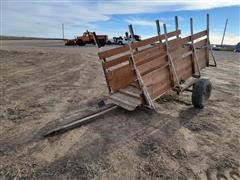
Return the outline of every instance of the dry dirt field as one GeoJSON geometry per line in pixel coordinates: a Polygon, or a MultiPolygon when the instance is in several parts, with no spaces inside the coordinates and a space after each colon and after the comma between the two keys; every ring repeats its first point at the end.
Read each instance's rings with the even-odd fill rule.
{"type": "Polygon", "coordinates": [[[240,55],[229,52],[214,52],[218,64],[218,68],[210,67],[205,69],[204,74],[212,79],[213,87],[212,95],[205,109],[194,109],[191,104],[191,92],[184,92],[180,97],[171,91],[155,102],[157,109],[157,113],[141,108],[133,112],[129,112],[119,108],[99,118],[94,122],[59,135],[46,138],[42,137],[43,133],[61,123],[65,117],[80,116],[91,112],[97,109],[96,103],[107,95],[107,89],[100,62],[97,57],[97,49],[93,47],[64,47],[62,41],[34,40],[1,41],[0,56],[1,97],[0,121],[1,125],[0,134],[0,179],[109,179],[113,180],[124,179],[233,179],[240,179],[240,89],[240,55]]]}

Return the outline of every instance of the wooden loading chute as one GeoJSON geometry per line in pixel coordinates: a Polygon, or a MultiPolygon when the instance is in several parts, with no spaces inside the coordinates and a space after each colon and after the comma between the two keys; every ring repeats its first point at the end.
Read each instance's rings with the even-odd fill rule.
{"type": "MultiPolygon", "coordinates": [[[[157,99],[166,92],[172,89],[180,93],[187,89],[194,84],[193,88],[192,99],[193,105],[196,107],[203,107],[204,101],[209,98],[211,91],[211,83],[206,79],[200,79],[201,75],[200,70],[208,66],[211,66],[209,62],[209,49],[214,61],[214,66],[216,66],[216,62],[210,47],[209,34],[209,17],[207,14],[207,28],[204,30],[197,33],[193,33],[193,22],[190,18],[190,29],[191,35],[183,38],[180,37],[181,32],[178,28],[178,18],[175,17],[176,30],[172,32],[167,32],[166,24],[164,27],[164,34],[161,35],[159,21],[156,21],[157,29],[157,36],[152,37],[141,41],[133,41],[129,44],[111,49],[98,52],[99,57],[102,61],[102,65],[106,80],[109,92],[109,98],[110,104],[106,105],[103,101],[104,106],[99,109],[100,110],[81,118],[77,115],[73,118],[67,119],[67,122],[70,122],[50,130],[43,136],[51,136],[80,126],[90,122],[102,115],[119,107],[119,106],[132,112],[137,106],[146,106],[153,109],[155,108],[153,101],[157,99]]],[[[130,29],[131,37],[134,37],[132,26],[130,24],[129,29],[130,29]]],[[[94,34],[95,43],[98,45],[94,34]]]]}
{"type": "MultiPolygon", "coordinates": [[[[178,18],[175,17],[176,30],[168,33],[165,23],[164,26],[164,34],[160,35],[160,30],[159,21],[156,21],[158,35],[141,41],[133,41],[126,45],[107,50],[102,51],[98,53],[99,57],[102,61],[102,65],[106,80],[110,95],[110,100],[111,102],[128,110],[133,110],[138,106],[145,105],[151,108],[154,108],[153,100],[154,101],[166,92],[171,89],[175,90],[179,93],[191,86],[201,75],[200,70],[210,65],[209,60],[210,41],[209,40],[209,17],[207,14],[207,24],[206,29],[197,33],[193,33],[193,22],[191,17],[190,24],[191,35],[183,38],[180,37],[181,32],[178,28],[178,18]]],[[[134,35],[130,25],[130,32],[134,38],[134,35]]],[[[215,65],[216,66],[215,58],[213,57],[215,65]]]]}

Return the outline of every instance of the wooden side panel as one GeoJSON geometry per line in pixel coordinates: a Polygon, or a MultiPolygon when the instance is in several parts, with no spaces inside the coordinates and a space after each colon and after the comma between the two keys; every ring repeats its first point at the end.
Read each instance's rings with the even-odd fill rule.
{"type": "MultiPolygon", "coordinates": [[[[169,64],[169,57],[167,56],[166,45],[165,43],[159,44],[154,43],[165,39],[165,35],[160,35],[137,42],[133,42],[131,45],[132,49],[139,49],[133,53],[134,60],[141,75],[145,86],[146,86],[150,95],[153,100],[158,97],[167,91],[172,88],[172,73],[169,64]]],[[[179,80],[186,80],[192,76],[194,72],[193,51],[191,44],[192,40],[195,41],[194,45],[197,51],[197,55],[199,63],[201,69],[207,66],[207,48],[203,48],[207,45],[207,39],[202,37],[207,36],[207,31],[205,30],[183,38],[175,38],[175,36],[180,35],[180,30],[174,31],[167,34],[168,38],[173,39],[168,41],[169,49],[170,54],[173,61],[176,72],[178,76],[179,80]]],[[[131,57],[129,53],[129,49],[128,44],[124,46],[112,49],[99,53],[99,57],[103,59],[107,58],[107,62],[103,62],[103,67],[106,71],[106,79],[113,92],[126,87],[130,84],[137,81],[137,79],[132,65],[130,62],[131,57]],[[115,58],[111,60],[111,58],[115,58]]],[[[175,82],[175,78],[173,75],[173,79],[175,82]]]]}
{"type": "Polygon", "coordinates": [[[185,80],[190,77],[192,76],[193,72],[193,63],[192,56],[191,54],[187,56],[178,60],[179,61],[174,61],[174,62],[176,69],[177,74],[179,78],[179,80],[185,80]]]}
{"type": "Polygon", "coordinates": [[[150,61],[148,61],[148,62],[138,66],[138,69],[141,75],[147,74],[148,73],[159,68],[160,68],[168,62],[168,61],[166,53],[165,55],[157,57],[154,59],[150,61]]]}
{"type": "Polygon", "coordinates": [[[148,73],[142,76],[143,81],[146,86],[151,86],[160,82],[163,80],[166,80],[168,77],[170,72],[169,71],[169,67],[170,66],[166,65],[161,68],[159,68],[148,73]]]}
{"type": "MultiPolygon", "coordinates": [[[[149,93],[152,99],[158,97],[164,93],[168,90],[171,89],[171,81],[169,67],[168,65],[166,68],[161,69],[161,73],[158,73],[156,78],[152,80],[154,82],[148,86],[147,87],[149,93]]],[[[145,81],[147,80],[145,77],[145,81]]]]}
{"type": "Polygon", "coordinates": [[[134,56],[135,63],[138,65],[140,65],[152,60],[153,59],[166,54],[166,49],[161,46],[155,46],[157,47],[153,47],[146,50],[144,50],[140,52],[135,55],[134,56]]]}
{"type": "Polygon", "coordinates": [[[107,72],[107,79],[109,82],[109,84],[113,92],[115,92],[120,89],[123,88],[127,87],[130,83],[135,81],[136,80],[136,76],[135,76],[133,68],[131,64],[127,64],[123,66],[113,70],[107,72]]]}
{"type": "Polygon", "coordinates": [[[207,48],[201,48],[203,49],[199,49],[196,54],[197,54],[198,59],[199,63],[200,69],[202,69],[208,65],[207,62],[208,64],[207,55],[207,48]]]}
{"type": "Polygon", "coordinates": [[[166,92],[167,91],[171,89],[172,85],[171,86],[170,75],[168,80],[168,78],[167,78],[164,80],[160,82],[149,87],[148,88],[149,92],[150,90],[150,95],[152,99],[154,99],[160,96],[166,92]]]}
{"type": "Polygon", "coordinates": [[[196,55],[197,55],[199,63],[200,69],[205,68],[207,65],[208,67],[208,50],[207,46],[208,42],[206,37],[205,39],[203,39],[199,41],[194,44],[196,49],[197,49],[196,55]]]}

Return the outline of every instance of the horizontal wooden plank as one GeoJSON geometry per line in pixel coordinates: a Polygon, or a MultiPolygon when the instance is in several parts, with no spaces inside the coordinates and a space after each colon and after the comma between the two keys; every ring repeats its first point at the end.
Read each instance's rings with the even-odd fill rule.
{"type": "Polygon", "coordinates": [[[184,56],[184,54],[190,52],[188,51],[192,51],[192,47],[190,46],[184,46],[186,47],[182,47],[181,50],[182,56],[184,56]]]}
{"type": "Polygon", "coordinates": [[[154,84],[158,83],[167,78],[168,78],[170,72],[169,67],[170,66],[164,66],[164,68],[159,68],[146,74],[142,76],[143,81],[145,86],[150,86],[154,84]]]}
{"type": "Polygon", "coordinates": [[[119,57],[109,61],[105,62],[103,62],[103,66],[106,70],[108,68],[116,65],[126,61],[129,61],[130,55],[126,55],[119,57]]]}
{"type": "Polygon", "coordinates": [[[111,49],[103,51],[98,53],[99,58],[102,59],[110,57],[118,54],[123,53],[127,51],[129,51],[129,46],[127,45],[123,45],[125,46],[118,47],[111,49]]]}
{"type": "Polygon", "coordinates": [[[107,71],[114,71],[118,69],[126,66],[127,65],[129,65],[129,61],[124,61],[124,62],[117,64],[108,68],[107,71]]]}
{"type": "Polygon", "coordinates": [[[207,30],[206,30],[193,34],[191,40],[191,35],[183,38],[182,37],[181,42],[182,44],[186,44],[190,43],[192,39],[193,39],[194,40],[196,40],[206,35],[207,35],[207,30]]]}
{"type": "Polygon", "coordinates": [[[182,53],[181,58],[184,58],[188,56],[192,55],[193,52],[191,51],[187,51],[189,52],[182,53]]]}
{"type": "Polygon", "coordinates": [[[193,73],[193,69],[188,67],[184,69],[179,73],[178,74],[179,80],[186,80],[191,77],[192,77],[193,73]]]}
{"type": "Polygon", "coordinates": [[[195,43],[194,44],[195,48],[198,48],[196,49],[203,47],[201,46],[206,46],[207,44],[207,38],[205,39],[203,39],[195,43]]]}
{"type": "Polygon", "coordinates": [[[113,80],[115,81],[109,81],[110,86],[113,92],[116,92],[121,89],[125,88],[130,84],[135,81],[137,80],[133,78],[135,77],[133,76],[129,76],[128,78],[117,80],[119,81],[113,80]]]}
{"type": "MultiPolygon", "coordinates": [[[[158,41],[160,40],[164,40],[165,39],[165,35],[161,35],[159,36],[155,36],[144,40],[138,41],[132,43],[131,46],[133,49],[140,48],[138,47],[145,46],[151,44],[153,44],[158,41]]],[[[167,33],[167,37],[170,38],[174,36],[176,36],[180,34],[181,32],[182,31],[179,30],[175,31],[167,33]]]]}
{"type": "Polygon", "coordinates": [[[158,57],[154,59],[153,60],[141,65],[137,66],[138,69],[141,75],[146,75],[144,74],[150,73],[150,72],[162,67],[163,66],[167,64],[168,64],[168,60],[167,55],[163,55],[165,56],[158,57]]]}
{"type": "Polygon", "coordinates": [[[199,32],[192,35],[193,40],[199,39],[200,38],[206,35],[207,35],[207,30],[205,30],[200,32],[199,32]]]}
{"type": "Polygon", "coordinates": [[[191,42],[191,36],[187,36],[181,39],[181,42],[184,46],[184,44],[187,44],[191,42]]]}
{"type": "MultiPolygon", "coordinates": [[[[142,65],[140,64],[146,63],[159,56],[163,56],[167,54],[166,49],[166,45],[164,44],[159,44],[155,46],[138,52],[134,55],[134,59],[137,65],[142,65]]],[[[172,56],[175,56],[177,54],[178,57],[177,50],[178,52],[181,47],[180,42],[181,44],[181,39],[179,38],[177,39],[176,39],[169,41],[168,46],[169,44],[169,50],[172,56]]]]}
{"type": "Polygon", "coordinates": [[[167,91],[171,89],[172,87],[170,79],[170,77],[169,75],[169,79],[164,79],[164,80],[149,87],[148,86],[148,90],[150,93],[149,92],[151,99],[153,99],[158,98],[167,91]]]}
{"type": "Polygon", "coordinates": [[[165,47],[161,46],[158,45],[158,46],[150,48],[146,50],[140,52],[134,55],[134,60],[137,65],[140,65],[160,56],[162,56],[166,54],[166,52],[165,47]]]}

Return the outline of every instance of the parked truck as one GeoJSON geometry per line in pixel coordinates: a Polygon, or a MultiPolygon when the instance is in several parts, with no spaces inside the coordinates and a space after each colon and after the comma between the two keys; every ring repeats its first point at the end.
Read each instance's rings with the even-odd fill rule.
{"type": "MultiPolygon", "coordinates": [[[[127,34],[129,33],[127,31],[125,34],[125,37],[120,36],[118,37],[113,37],[113,39],[109,39],[107,42],[108,45],[124,45],[130,43],[132,40],[131,35],[127,34]]],[[[134,35],[134,39],[137,41],[140,41],[141,39],[142,38],[138,35],[134,35]]]]}
{"type": "MultiPolygon", "coordinates": [[[[74,45],[85,46],[87,44],[95,44],[93,36],[94,35],[92,34],[96,32],[92,32],[87,31],[85,32],[84,32],[82,36],[78,36],[74,39],[69,40],[65,41],[65,45],[74,45]]],[[[100,46],[104,46],[106,43],[108,39],[108,36],[106,35],[96,35],[96,39],[98,42],[100,46]]]]}

